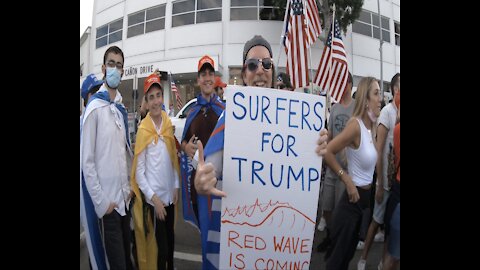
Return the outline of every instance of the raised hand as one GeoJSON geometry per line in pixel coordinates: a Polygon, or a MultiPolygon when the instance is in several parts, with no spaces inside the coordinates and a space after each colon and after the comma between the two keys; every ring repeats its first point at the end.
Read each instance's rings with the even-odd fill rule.
{"type": "Polygon", "coordinates": [[[216,186],[217,180],[214,167],[212,163],[206,163],[205,165],[204,156],[203,145],[201,141],[197,142],[199,158],[194,182],[196,190],[199,194],[208,195],[214,195],[222,197],[226,197],[226,193],[217,189],[216,186]]]}

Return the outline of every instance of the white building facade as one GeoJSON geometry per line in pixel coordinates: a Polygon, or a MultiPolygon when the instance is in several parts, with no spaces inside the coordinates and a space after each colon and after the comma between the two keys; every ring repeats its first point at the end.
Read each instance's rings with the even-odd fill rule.
{"type": "MultiPolygon", "coordinates": [[[[200,92],[196,82],[198,60],[207,53],[214,59],[216,71],[227,84],[242,84],[241,73],[243,47],[246,41],[257,35],[261,35],[270,42],[278,72],[285,71],[286,55],[281,40],[284,17],[279,8],[267,0],[95,0],[93,9],[92,24],[81,38],[80,47],[80,85],[88,73],[93,73],[102,78],[101,69],[104,54],[108,47],[115,45],[121,48],[125,54],[124,74],[120,88],[126,106],[131,113],[138,106],[143,96],[143,80],[157,68],[162,71],[162,83],[169,90],[168,72],[172,74],[184,104],[200,92]],[[133,100],[133,89],[138,89],[138,98],[133,100]]],[[[380,79],[380,50],[378,8],[378,0],[365,0],[361,16],[354,24],[349,26],[344,40],[350,70],[354,76],[354,86],[362,76],[372,76],[380,79]]],[[[383,73],[384,87],[387,92],[389,83],[394,74],[400,71],[400,0],[379,0],[382,18],[383,48],[383,73]]],[[[322,41],[318,40],[311,49],[311,67],[313,76],[318,66],[324,46],[322,41]]],[[[173,100],[170,91],[165,91],[165,102],[167,107],[173,100]]]]}

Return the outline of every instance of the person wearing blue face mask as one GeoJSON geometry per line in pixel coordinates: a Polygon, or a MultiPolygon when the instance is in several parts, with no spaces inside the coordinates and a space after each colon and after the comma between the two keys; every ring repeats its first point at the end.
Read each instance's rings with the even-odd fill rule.
{"type": "Polygon", "coordinates": [[[115,45],[107,49],[104,55],[102,70],[105,82],[95,94],[89,100],[81,123],[80,152],[81,170],[80,175],[81,187],[81,201],[91,201],[90,207],[86,204],[81,204],[81,211],[86,213],[87,221],[84,225],[91,263],[93,268],[106,269],[108,264],[111,269],[133,269],[130,247],[131,240],[129,203],[132,194],[129,179],[132,154],[129,137],[127,112],[122,102],[122,95],[117,91],[123,73],[124,55],[121,49],[115,45]],[[103,237],[96,237],[100,231],[103,237]]]}

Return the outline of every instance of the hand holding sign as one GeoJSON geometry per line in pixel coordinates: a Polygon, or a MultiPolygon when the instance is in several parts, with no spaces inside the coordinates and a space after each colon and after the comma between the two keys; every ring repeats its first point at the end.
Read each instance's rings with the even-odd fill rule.
{"type": "Polygon", "coordinates": [[[217,189],[216,187],[217,179],[215,173],[214,167],[212,163],[205,164],[204,157],[203,145],[201,141],[197,142],[199,156],[198,165],[196,171],[195,179],[194,181],[196,190],[199,194],[208,195],[214,195],[222,197],[226,197],[226,193],[217,189]]]}
{"type": "Polygon", "coordinates": [[[319,138],[317,141],[317,145],[316,150],[315,150],[318,156],[323,156],[326,152],[327,143],[328,137],[328,133],[326,129],[323,129],[320,131],[319,138]]]}

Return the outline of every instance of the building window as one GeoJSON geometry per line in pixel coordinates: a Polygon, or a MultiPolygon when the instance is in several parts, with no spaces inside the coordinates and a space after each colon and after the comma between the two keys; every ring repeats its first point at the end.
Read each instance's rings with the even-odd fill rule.
{"type": "MultiPolygon", "coordinates": [[[[380,24],[378,15],[369,11],[362,10],[358,19],[354,23],[352,27],[352,31],[356,33],[362,34],[368,36],[378,39],[380,39],[380,24]]],[[[390,43],[390,29],[389,18],[381,16],[382,32],[382,40],[386,42],[390,43]]]]}
{"type": "Polygon", "coordinates": [[[228,84],[231,85],[243,85],[243,79],[241,73],[242,68],[240,67],[234,67],[230,66],[229,69],[229,77],[228,84]]]}
{"type": "Polygon", "coordinates": [[[285,12],[282,6],[282,9],[274,4],[275,0],[232,0],[231,5],[230,16],[232,21],[235,20],[272,20],[283,21],[285,12]]]}
{"type": "Polygon", "coordinates": [[[97,28],[96,33],[96,48],[99,48],[106,45],[122,40],[122,36],[123,30],[122,32],[123,24],[123,18],[120,19],[112,22],[106,25],[97,28]]]}
{"type": "Polygon", "coordinates": [[[165,9],[166,3],[161,5],[157,6],[144,10],[128,15],[128,23],[127,38],[128,38],[154,31],[161,30],[165,29],[165,9]]]}
{"type": "Polygon", "coordinates": [[[222,17],[221,14],[222,0],[181,0],[173,2],[172,19],[172,27],[175,27],[184,25],[200,23],[217,21],[221,21],[222,17]]]}
{"type": "Polygon", "coordinates": [[[394,21],[395,33],[395,44],[398,46],[400,46],[400,23],[394,21]]]}

